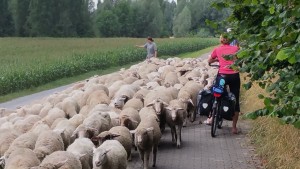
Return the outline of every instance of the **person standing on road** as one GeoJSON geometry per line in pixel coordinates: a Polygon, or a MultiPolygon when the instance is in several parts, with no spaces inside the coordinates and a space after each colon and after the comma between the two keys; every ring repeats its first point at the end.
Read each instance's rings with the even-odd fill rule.
{"type": "Polygon", "coordinates": [[[148,60],[153,57],[155,57],[156,59],[157,55],[157,47],[152,38],[153,37],[148,37],[147,40],[146,44],[142,45],[136,45],[136,47],[143,48],[144,48],[148,51],[147,52],[146,60],[148,60]]]}
{"type": "MultiPolygon", "coordinates": [[[[210,64],[215,62],[219,62],[219,70],[218,75],[222,75],[225,79],[225,85],[229,85],[230,91],[234,94],[236,98],[235,113],[232,120],[233,121],[232,126],[232,131],[233,135],[238,133],[237,127],[237,123],[240,111],[239,99],[240,91],[240,76],[238,71],[232,69],[231,66],[234,62],[236,59],[236,57],[229,58],[225,58],[226,56],[231,55],[235,56],[239,49],[239,47],[237,46],[231,46],[230,43],[229,38],[224,35],[220,35],[220,41],[221,45],[220,46],[215,48],[211,54],[211,55],[208,60],[209,65],[210,64]]],[[[211,124],[211,118],[209,118],[203,123],[207,124],[211,124]]]]}

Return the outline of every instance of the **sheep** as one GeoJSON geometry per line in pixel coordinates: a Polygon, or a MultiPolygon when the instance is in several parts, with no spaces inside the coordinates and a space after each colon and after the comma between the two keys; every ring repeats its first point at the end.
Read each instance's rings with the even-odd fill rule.
{"type": "Polygon", "coordinates": [[[44,131],[50,130],[50,128],[48,124],[46,124],[46,122],[42,120],[41,120],[37,122],[33,125],[33,127],[27,132],[33,132],[31,133],[39,134],[44,131]]]}
{"type": "Polygon", "coordinates": [[[63,141],[65,150],[75,139],[75,137],[71,137],[76,128],[73,124],[71,124],[69,120],[65,119],[65,120],[60,121],[53,130],[55,132],[59,134],[60,133],[62,133],[62,136],[61,134],[63,141]]]}
{"type": "Polygon", "coordinates": [[[16,131],[12,129],[0,129],[0,156],[1,158],[4,154],[9,148],[9,147],[13,141],[14,140],[21,134],[16,131]]]}
{"type": "Polygon", "coordinates": [[[143,102],[145,97],[150,91],[150,90],[143,88],[142,88],[136,92],[133,97],[134,98],[138,98],[143,100],[143,102]]]}
{"type": "Polygon", "coordinates": [[[154,64],[150,63],[151,64],[147,64],[147,66],[143,65],[140,66],[137,72],[138,72],[139,76],[143,79],[147,79],[147,74],[152,73],[150,72],[155,72],[157,71],[159,66],[158,66],[154,64]]]}
{"type": "Polygon", "coordinates": [[[64,111],[56,107],[55,107],[49,111],[47,116],[46,116],[41,120],[44,120],[50,127],[54,121],[58,118],[66,118],[66,115],[64,111]]]}
{"type": "Polygon", "coordinates": [[[16,148],[11,154],[9,158],[5,161],[5,169],[28,169],[39,165],[40,163],[39,159],[37,158],[35,154],[31,149],[25,148],[16,148]]]}
{"type": "Polygon", "coordinates": [[[133,98],[134,94],[140,89],[138,86],[134,85],[127,85],[129,84],[121,86],[119,90],[115,93],[113,101],[114,106],[117,108],[122,109],[122,108],[127,101],[132,98],[133,98]]]}
{"type": "Polygon", "coordinates": [[[51,103],[47,102],[46,102],[43,107],[40,111],[39,115],[42,119],[43,118],[48,115],[48,113],[53,107],[53,105],[51,103]]]}
{"type": "Polygon", "coordinates": [[[151,81],[146,84],[146,88],[149,90],[152,90],[157,87],[161,85],[157,82],[155,81],[151,81]]]}
{"type": "Polygon", "coordinates": [[[111,127],[111,119],[108,113],[107,112],[93,111],[83,122],[83,124],[79,125],[74,132],[73,131],[72,137],[80,137],[78,138],[84,137],[91,138],[94,136],[98,135],[100,132],[109,130],[111,127]]]}
{"type": "Polygon", "coordinates": [[[120,74],[119,72],[114,72],[116,73],[112,73],[108,75],[105,81],[105,85],[108,86],[112,85],[115,81],[122,80],[123,80],[123,78],[120,74]]]}
{"type": "Polygon", "coordinates": [[[178,77],[176,73],[174,72],[168,72],[166,75],[165,79],[164,80],[164,85],[165,87],[169,87],[173,86],[178,83],[179,83],[178,77]]]}
{"type": "Polygon", "coordinates": [[[52,129],[54,129],[59,122],[65,120],[69,120],[65,118],[57,118],[52,124],[50,127],[52,129]]]}
{"type": "Polygon", "coordinates": [[[83,169],[91,169],[93,164],[93,151],[94,145],[92,141],[90,139],[86,138],[78,138],[68,147],[66,151],[72,153],[77,157],[79,157],[83,169]]]}
{"type": "Polygon", "coordinates": [[[6,162],[12,152],[18,148],[27,148],[33,150],[35,146],[35,145],[38,135],[34,133],[28,132],[29,133],[25,133],[19,136],[14,140],[12,142],[7,151],[5,152],[3,156],[6,162]]]}
{"type": "Polygon", "coordinates": [[[70,118],[79,113],[80,109],[80,108],[78,104],[75,99],[72,98],[72,97],[69,97],[65,98],[62,102],[62,109],[66,114],[67,118],[70,118]]]}
{"type": "Polygon", "coordinates": [[[120,142],[125,149],[127,153],[128,160],[131,160],[131,155],[132,141],[132,137],[130,132],[129,129],[123,126],[117,126],[112,128],[108,131],[105,131],[101,133],[97,136],[93,138],[94,141],[98,141],[100,145],[107,140],[116,140],[120,142]]]}
{"type": "Polygon", "coordinates": [[[85,118],[84,115],[80,114],[77,114],[75,115],[71,118],[69,119],[70,123],[74,125],[76,127],[77,127],[81,124],[82,124],[85,118]]]}
{"type": "Polygon", "coordinates": [[[35,123],[40,120],[41,120],[41,117],[37,115],[29,115],[22,120],[17,121],[14,125],[14,127],[17,131],[21,133],[25,133],[30,130],[35,123]]]}
{"type": "Polygon", "coordinates": [[[56,105],[58,103],[64,101],[62,100],[66,98],[70,96],[69,95],[62,93],[56,93],[51,95],[45,100],[48,102],[52,104],[52,105],[56,105]]]}
{"type": "Polygon", "coordinates": [[[130,107],[136,109],[137,111],[142,110],[140,109],[144,107],[143,98],[133,98],[129,100],[128,100],[123,107],[123,109],[129,108],[130,107]]]}
{"type": "Polygon", "coordinates": [[[106,141],[96,149],[97,148],[94,148],[93,153],[93,169],[126,169],[127,167],[127,153],[125,149],[118,140],[108,140],[106,141]]]}
{"type": "Polygon", "coordinates": [[[73,153],[65,151],[56,151],[49,155],[42,161],[38,167],[34,167],[30,169],[56,169],[60,168],[71,169],[82,169],[82,166],[80,161],[73,153]]]}
{"type": "Polygon", "coordinates": [[[132,83],[132,85],[142,86],[146,85],[149,81],[148,79],[140,79],[132,83]]]}
{"type": "Polygon", "coordinates": [[[0,108],[0,117],[5,117],[11,114],[12,113],[14,113],[16,111],[4,108],[0,108]]]}
{"type": "Polygon", "coordinates": [[[137,128],[133,131],[131,132],[135,134],[135,139],[134,137],[135,142],[135,146],[136,146],[139,152],[141,160],[143,161],[144,169],[148,169],[149,163],[149,157],[152,150],[153,158],[153,165],[151,166],[155,167],[156,163],[157,148],[162,135],[160,129],[159,124],[158,126],[157,120],[155,116],[147,116],[144,118],[142,118],[140,123],[137,128]]]}
{"type": "Polygon", "coordinates": [[[123,81],[127,84],[131,84],[137,80],[139,79],[136,77],[129,76],[129,77],[124,78],[123,81]]]}
{"type": "Polygon", "coordinates": [[[184,109],[184,105],[181,101],[176,99],[177,100],[174,100],[170,101],[169,106],[166,107],[166,121],[169,126],[170,126],[172,135],[172,142],[176,144],[178,149],[181,145],[181,130],[185,121],[187,115],[187,111],[188,110],[184,109]]]}
{"type": "Polygon", "coordinates": [[[110,99],[108,95],[107,95],[105,91],[101,90],[95,90],[97,91],[93,91],[88,97],[86,103],[87,105],[94,106],[98,104],[107,104],[107,106],[110,102],[110,99]]]}
{"type": "Polygon", "coordinates": [[[111,99],[120,88],[121,86],[126,84],[124,81],[120,80],[119,81],[115,81],[113,84],[108,87],[109,93],[109,98],[111,99]]]}
{"type": "Polygon", "coordinates": [[[62,150],[63,152],[64,148],[64,144],[61,135],[58,134],[53,131],[49,130],[47,131],[43,131],[38,137],[35,145],[34,152],[38,158],[38,159],[42,161],[46,156],[56,151],[62,150]]]}
{"type": "Polygon", "coordinates": [[[121,111],[119,118],[120,118],[120,125],[123,126],[127,127],[129,130],[133,130],[137,127],[141,120],[139,114],[139,113],[136,109],[132,108],[128,107],[130,108],[127,108],[121,111]]]}

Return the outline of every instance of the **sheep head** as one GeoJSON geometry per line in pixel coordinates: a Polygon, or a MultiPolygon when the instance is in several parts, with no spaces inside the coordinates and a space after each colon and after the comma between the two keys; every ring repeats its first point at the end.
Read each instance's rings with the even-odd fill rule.
{"type": "Polygon", "coordinates": [[[154,128],[152,127],[148,127],[150,128],[144,128],[133,131],[135,132],[130,132],[135,134],[135,145],[141,149],[146,149],[150,143],[151,144],[153,142],[154,132],[154,128]]]}
{"type": "Polygon", "coordinates": [[[108,131],[105,131],[99,134],[99,135],[92,138],[93,143],[94,142],[98,142],[100,146],[104,141],[109,140],[114,140],[115,138],[120,136],[119,134],[115,134],[108,131]]]}
{"type": "Polygon", "coordinates": [[[173,121],[175,121],[177,119],[179,111],[183,111],[185,109],[181,108],[169,107],[166,107],[167,112],[169,113],[173,121]]]}
{"type": "Polygon", "coordinates": [[[84,126],[82,123],[81,125],[79,125],[73,133],[71,137],[74,138],[92,138],[94,135],[94,133],[98,133],[98,129],[93,128],[84,126]]]}
{"type": "Polygon", "coordinates": [[[136,127],[139,123],[127,115],[122,115],[121,118],[120,122],[120,126],[124,126],[130,130],[132,130],[136,128],[136,127]]]}
{"type": "Polygon", "coordinates": [[[93,148],[93,168],[100,167],[106,163],[107,163],[108,159],[107,158],[107,154],[110,150],[111,149],[107,149],[97,148],[99,149],[93,148]]]}
{"type": "Polygon", "coordinates": [[[129,97],[125,95],[123,95],[120,97],[115,98],[113,102],[115,107],[121,109],[122,109],[124,105],[129,99],[129,97]]]}
{"type": "Polygon", "coordinates": [[[153,106],[154,109],[157,115],[160,115],[162,111],[162,109],[166,106],[167,106],[169,105],[160,98],[158,98],[152,101],[152,102],[147,105],[147,107],[152,106],[153,106]]]}

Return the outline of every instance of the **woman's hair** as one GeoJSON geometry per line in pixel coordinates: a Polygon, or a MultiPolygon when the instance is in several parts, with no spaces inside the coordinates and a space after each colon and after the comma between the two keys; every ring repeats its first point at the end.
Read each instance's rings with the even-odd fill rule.
{"type": "Polygon", "coordinates": [[[154,41],[152,37],[148,36],[147,39],[153,42],[154,41]]]}
{"type": "Polygon", "coordinates": [[[230,44],[230,41],[227,35],[225,34],[221,34],[220,38],[220,42],[223,44],[230,44]]]}

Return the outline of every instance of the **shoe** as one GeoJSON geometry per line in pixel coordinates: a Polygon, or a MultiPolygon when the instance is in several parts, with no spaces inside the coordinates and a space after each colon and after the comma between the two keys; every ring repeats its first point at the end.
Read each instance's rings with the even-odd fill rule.
{"type": "Polygon", "coordinates": [[[203,123],[207,125],[212,125],[210,124],[212,123],[207,120],[206,119],[203,123]]]}

